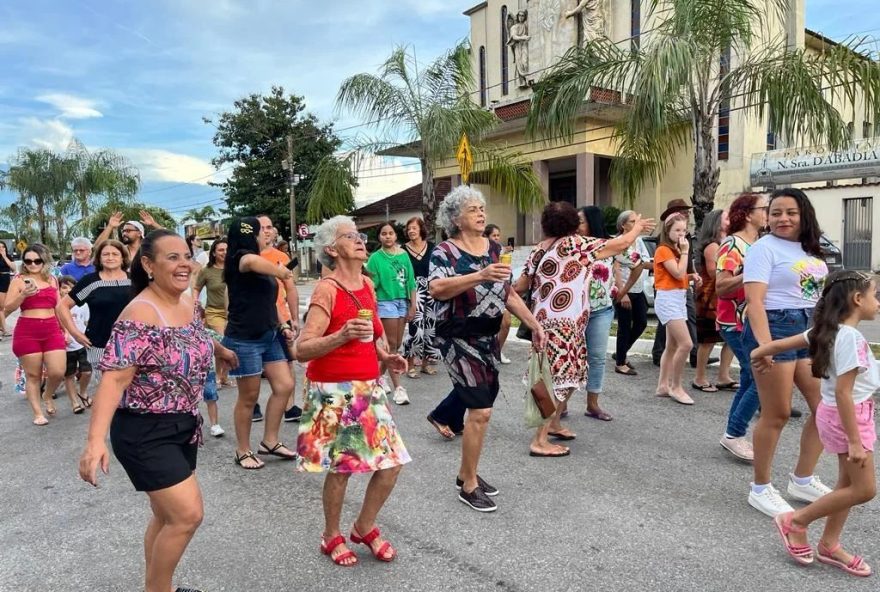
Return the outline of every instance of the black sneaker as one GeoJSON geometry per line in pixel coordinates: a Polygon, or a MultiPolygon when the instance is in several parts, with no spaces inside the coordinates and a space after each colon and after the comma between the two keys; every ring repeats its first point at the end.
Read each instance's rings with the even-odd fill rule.
{"type": "Polygon", "coordinates": [[[790,418],[801,418],[803,414],[799,409],[792,407],[790,413],[790,418]]]}
{"type": "Polygon", "coordinates": [[[258,422],[263,421],[264,418],[259,403],[257,403],[254,408],[252,416],[252,422],[258,422]]]}
{"type": "Polygon", "coordinates": [[[292,407],[284,412],[284,416],[283,421],[288,422],[299,422],[302,416],[302,409],[295,405],[292,406],[292,407]]]}
{"type": "Polygon", "coordinates": [[[485,513],[492,512],[497,510],[497,506],[483,491],[480,487],[476,487],[472,492],[466,493],[463,489],[459,491],[458,499],[476,511],[485,513]]]}
{"type": "MultiPolygon", "coordinates": [[[[477,474],[478,487],[483,490],[486,495],[491,497],[498,496],[499,490],[486,482],[477,474]]],[[[461,490],[463,483],[461,479],[457,477],[456,480],[456,489],[461,490]]]]}

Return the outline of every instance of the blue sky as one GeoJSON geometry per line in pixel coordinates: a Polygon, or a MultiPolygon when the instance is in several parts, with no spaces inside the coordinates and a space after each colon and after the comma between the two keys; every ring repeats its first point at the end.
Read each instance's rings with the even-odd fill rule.
{"type": "MultiPolygon", "coordinates": [[[[411,44],[426,61],[468,35],[469,21],[461,12],[477,2],[473,0],[333,0],[329,2],[274,0],[4,0],[0,5],[0,54],[4,70],[0,80],[0,163],[22,146],[47,146],[61,150],[74,135],[90,147],[109,147],[124,153],[140,168],[144,181],[142,200],[168,207],[177,215],[190,207],[218,201],[217,192],[204,184],[212,178],[212,129],[201,120],[230,107],[235,99],[253,92],[264,93],[275,83],[306,97],[307,107],[323,119],[337,119],[332,102],[341,80],[355,73],[375,70],[396,44],[411,44]]],[[[807,0],[807,26],[837,40],[861,30],[880,37],[880,17],[875,0],[807,0]]],[[[376,178],[374,191],[417,182],[417,175],[376,178]]],[[[343,116],[338,125],[345,126],[358,122],[343,116]]],[[[10,196],[0,196],[0,202],[9,202],[10,196]]]]}

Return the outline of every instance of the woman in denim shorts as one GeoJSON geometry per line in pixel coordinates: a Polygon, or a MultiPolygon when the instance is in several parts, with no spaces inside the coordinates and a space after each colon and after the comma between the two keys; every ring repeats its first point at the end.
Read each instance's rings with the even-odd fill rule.
{"type": "MultiPolygon", "coordinates": [[[[750,351],[761,344],[802,333],[810,327],[813,310],[821,293],[827,270],[819,244],[820,230],[813,207],[805,194],[799,189],[782,189],[774,192],[769,199],[768,218],[770,233],[754,243],[744,260],[743,278],[747,308],[742,340],[743,350],[750,351]]],[[[790,475],[787,492],[794,499],[811,502],[830,491],[813,473],[822,450],[815,422],[815,412],[820,399],[820,381],[812,376],[808,352],[805,348],[773,356],[771,370],[753,376],[762,412],[753,433],[754,459],[754,477],[748,503],[770,517],[793,510],[771,483],[771,466],[780,434],[790,415],[792,388],[796,385],[808,403],[811,413],[803,428],[798,462],[790,475]]]]}
{"type": "Polygon", "coordinates": [[[234,410],[234,423],[237,442],[234,462],[245,469],[261,469],[265,464],[256,457],[250,446],[250,432],[254,407],[260,394],[261,374],[265,374],[271,386],[271,395],[267,405],[264,437],[258,448],[258,454],[276,456],[286,460],[293,460],[296,454],[279,440],[279,432],[285,406],[294,386],[287,360],[278,336],[280,330],[288,341],[293,339],[292,330],[280,328],[275,304],[279,279],[289,285],[292,275],[285,267],[277,266],[260,255],[260,250],[268,245],[272,237],[271,233],[261,231],[261,218],[245,218],[232,221],[228,238],[228,253],[225,261],[224,276],[228,291],[228,318],[223,345],[235,352],[240,365],[228,374],[237,378],[238,397],[234,410]]]}

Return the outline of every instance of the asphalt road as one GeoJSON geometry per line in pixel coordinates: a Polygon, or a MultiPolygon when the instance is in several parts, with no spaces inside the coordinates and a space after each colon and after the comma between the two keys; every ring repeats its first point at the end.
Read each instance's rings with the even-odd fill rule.
{"type": "MultiPolygon", "coordinates": [[[[654,590],[876,590],[876,579],[860,580],[825,566],[797,567],[786,558],[771,521],[746,505],[750,466],[730,459],[718,444],[731,394],[696,394],[697,404],[690,408],[652,396],[656,375],[647,358],[637,359],[638,378],[608,373],[604,406],[616,419],[607,424],[573,413],[567,424],[579,434],[569,458],[540,459],[527,456],[530,433],[523,426],[521,373],[526,364],[527,346],[515,342],[507,348],[513,363],[502,372],[503,391],[491,422],[480,473],[500,489],[496,514],[477,514],[458,501],[454,487],[460,443],[442,441],[424,417],[451,385],[446,374],[406,381],[413,404],[393,409],[412,458],[379,520],[384,533],[398,547],[399,559],[390,565],[376,562],[361,548],[361,564],[351,569],[336,567],[317,551],[322,524],[321,476],[297,474],[285,461],[270,461],[264,470],[249,473],[233,465],[233,438],[209,439],[200,453],[198,474],[205,496],[206,518],[179,567],[177,583],[213,592],[344,590],[348,591],[453,590],[473,591],[654,590]]],[[[148,515],[146,496],[135,492],[117,462],[96,490],[80,481],[75,473],[89,415],[73,416],[61,398],[58,417],[47,428],[32,427],[27,406],[10,388],[14,362],[7,339],[0,346],[5,412],[0,417],[3,476],[0,488],[0,591],[134,591],[142,589],[142,536],[148,515]]],[[[853,512],[845,536],[846,544],[880,568],[880,508],[875,501],[853,512]]],[[[800,422],[795,420],[782,437],[773,475],[780,490],[794,461],[800,422]]],[[[342,524],[353,522],[367,479],[352,477],[342,524]]],[[[222,424],[230,430],[233,389],[220,394],[222,424]]],[[[823,457],[818,472],[827,483],[835,482],[836,459],[823,457]]],[[[297,424],[284,424],[283,439],[293,443],[297,424]]],[[[253,442],[257,442],[263,426],[256,424],[253,442]]]]}

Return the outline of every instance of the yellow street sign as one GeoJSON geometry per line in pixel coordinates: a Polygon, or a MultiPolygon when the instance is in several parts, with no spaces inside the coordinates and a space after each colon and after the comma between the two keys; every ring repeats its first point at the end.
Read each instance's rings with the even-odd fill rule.
{"type": "Polygon", "coordinates": [[[463,132],[456,155],[456,158],[459,164],[463,183],[467,185],[469,176],[473,168],[473,157],[471,148],[467,136],[463,132]]]}
{"type": "Polygon", "coordinates": [[[24,251],[27,248],[28,244],[24,239],[20,239],[16,244],[16,250],[20,253],[24,251]]]}

